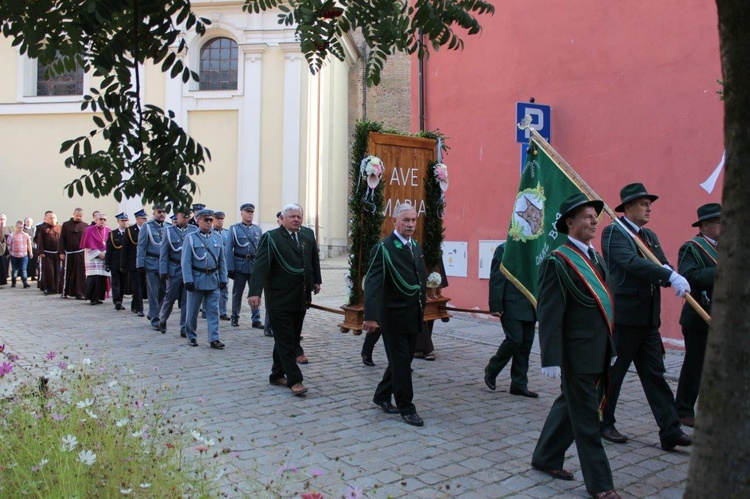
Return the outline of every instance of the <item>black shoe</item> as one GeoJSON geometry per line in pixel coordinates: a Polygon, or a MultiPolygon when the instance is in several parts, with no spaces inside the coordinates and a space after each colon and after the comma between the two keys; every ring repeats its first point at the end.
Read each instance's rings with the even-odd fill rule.
{"type": "Polygon", "coordinates": [[[231,318],[231,326],[234,327],[238,327],[239,325],[239,321],[238,317],[234,316],[232,317],[231,318]]]}
{"type": "Polygon", "coordinates": [[[380,408],[386,413],[389,414],[394,414],[398,413],[398,409],[389,401],[378,401],[374,399],[373,398],[373,403],[377,405],[380,408]]]}
{"type": "Polygon", "coordinates": [[[43,294],[46,296],[50,294],[51,293],[47,290],[45,290],[44,289],[43,294]]]}
{"type": "Polygon", "coordinates": [[[612,428],[604,430],[600,430],[600,436],[606,440],[611,442],[620,444],[627,442],[628,438],[615,429],[617,428],[612,427],[612,428]]]}
{"type": "Polygon", "coordinates": [[[271,330],[264,330],[264,336],[269,337],[273,337],[273,331],[271,330]]]}
{"type": "Polygon", "coordinates": [[[188,343],[190,347],[198,347],[198,344],[196,339],[190,339],[188,343]]]}
{"type": "Polygon", "coordinates": [[[493,391],[496,389],[496,381],[489,375],[489,371],[488,368],[485,368],[484,375],[484,381],[488,388],[493,391]]]}
{"type": "Polygon", "coordinates": [[[158,330],[164,334],[168,331],[167,330],[166,322],[159,322],[158,329],[158,330]]]}
{"type": "Polygon", "coordinates": [[[227,314],[224,314],[220,315],[219,319],[225,321],[229,321],[231,320],[229,316],[227,314]]]}
{"type": "Polygon", "coordinates": [[[527,388],[517,389],[511,388],[509,392],[513,395],[518,395],[530,398],[538,398],[538,393],[529,391],[527,388]]]}
{"type": "Polygon", "coordinates": [[[12,282],[11,284],[11,288],[15,288],[16,286],[16,282],[12,282]]]}
{"type": "Polygon", "coordinates": [[[217,340],[213,340],[210,344],[210,347],[214,349],[224,349],[225,345],[221,341],[217,340]]]}
{"type": "Polygon", "coordinates": [[[116,304],[115,302],[115,309],[119,311],[124,309],[121,302],[117,302],[116,304]]]}
{"type": "Polygon", "coordinates": [[[420,427],[424,425],[424,423],[422,419],[415,413],[413,414],[402,414],[402,417],[406,423],[414,426],[418,426],[420,427]]]}
{"type": "Polygon", "coordinates": [[[264,329],[264,325],[263,323],[259,321],[256,321],[252,323],[252,327],[256,329],[264,329]]]}
{"type": "Polygon", "coordinates": [[[373,358],[363,355],[362,356],[362,361],[364,365],[369,367],[373,367],[376,365],[375,364],[372,359],[373,358]]]}
{"type": "Polygon", "coordinates": [[[25,283],[24,282],[23,288],[26,289],[32,287],[29,284],[25,283]]]}
{"type": "Polygon", "coordinates": [[[183,338],[187,338],[186,330],[185,332],[183,329],[180,333],[180,337],[183,338]]]}
{"type": "Polygon", "coordinates": [[[136,313],[138,317],[144,317],[144,313],[141,311],[137,311],[136,313]]]}
{"type": "Polygon", "coordinates": [[[682,446],[684,447],[692,445],[692,439],[686,434],[683,433],[678,436],[669,439],[665,439],[661,441],[661,446],[663,450],[669,451],[673,450],[677,446],[682,446]]]}

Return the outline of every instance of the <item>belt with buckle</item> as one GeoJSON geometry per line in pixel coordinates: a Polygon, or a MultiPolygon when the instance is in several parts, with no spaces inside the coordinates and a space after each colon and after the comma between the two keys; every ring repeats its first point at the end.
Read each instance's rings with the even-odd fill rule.
{"type": "Polygon", "coordinates": [[[195,271],[208,274],[212,274],[218,270],[215,268],[211,269],[207,268],[201,268],[194,266],[191,268],[195,271]]]}
{"type": "Polygon", "coordinates": [[[255,259],[255,255],[253,254],[249,254],[249,253],[244,255],[242,254],[234,253],[235,256],[239,258],[243,258],[247,260],[253,260],[255,259]]]}

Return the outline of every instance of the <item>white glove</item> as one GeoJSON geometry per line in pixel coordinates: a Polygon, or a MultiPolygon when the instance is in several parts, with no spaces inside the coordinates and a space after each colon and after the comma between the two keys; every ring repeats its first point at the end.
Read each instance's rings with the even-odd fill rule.
{"type": "Polygon", "coordinates": [[[673,271],[669,279],[671,285],[675,288],[675,292],[677,296],[682,297],[687,293],[691,292],[690,286],[688,282],[684,277],[677,273],[673,271]]]}
{"type": "Polygon", "coordinates": [[[542,373],[546,376],[555,379],[559,379],[561,376],[561,368],[558,366],[553,366],[551,367],[542,367],[542,373]]]}
{"type": "Polygon", "coordinates": [[[662,264],[662,267],[668,270],[673,271],[674,269],[668,264],[662,264]]]}

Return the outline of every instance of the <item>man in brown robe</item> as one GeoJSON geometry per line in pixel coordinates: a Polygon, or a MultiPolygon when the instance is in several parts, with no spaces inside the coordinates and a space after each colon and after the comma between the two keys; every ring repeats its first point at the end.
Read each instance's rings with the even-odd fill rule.
{"type": "Polygon", "coordinates": [[[36,235],[40,264],[39,286],[45,295],[53,294],[57,294],[59,289],[59,282],[61,263],[58,257],[58,245],[61,231],[61,227],[57,222],[56,215],[51,211],[45,212],[44,222],[38,228],[36,235]]]}
{"type": "Polygon", "coordinates": [[[82,208],[75,208],[72,218],[62,224],[58,247],[59,258],[63,263],[64,273],[62,277],[62,286],[61,293],[63,298],[72,297],[81,300],[85,299],[86,284],[85,263],[84,252],[81,248],[81,240],[88,225],[82,220],[83,212],[82,208]]]}

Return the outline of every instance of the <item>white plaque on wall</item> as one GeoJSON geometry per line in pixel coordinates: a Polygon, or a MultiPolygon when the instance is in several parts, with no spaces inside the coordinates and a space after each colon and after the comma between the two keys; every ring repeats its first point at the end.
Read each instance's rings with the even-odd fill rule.
{"type": "Polygon", "coordinates": [[[467,260],[468,242],[443,241],[442,245],[443,259],[446,275],[456,277],[467,277],[467,260]]]}
{"type": "Polygon", "coordinates": [[[478,258],[478,277],[481,279],[490,279],[490,267],[493,255],[497,247],[506,240],[480,240],[478,249],[479,253],[478,258]]]}

